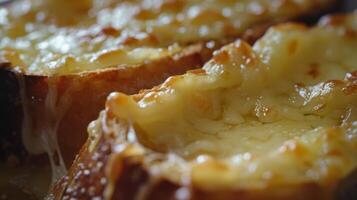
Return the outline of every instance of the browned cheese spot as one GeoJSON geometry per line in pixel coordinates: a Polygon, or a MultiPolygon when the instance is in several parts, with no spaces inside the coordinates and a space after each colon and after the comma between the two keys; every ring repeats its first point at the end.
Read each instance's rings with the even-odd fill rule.
{"type": "Polygon", "coordinates": [[[298,47],[298,43],[297,40],[294,39],[292,40],[288,43],[288,54],[291,56],[296,53],[298,47]]]}
{"type": "Polygon", "coordinates": [[[313,79],[314,77],[314,79],[318,77],[320,73],[319,69],[320,67],[318,63],[313,63],[309,66],[309,70],[307,71],[308,75],[310,75],[313,79]]]}

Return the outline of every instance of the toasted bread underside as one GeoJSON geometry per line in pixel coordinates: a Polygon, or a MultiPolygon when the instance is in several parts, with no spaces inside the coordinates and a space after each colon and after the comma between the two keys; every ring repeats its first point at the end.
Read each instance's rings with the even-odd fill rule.
{"type": "MultiPolygon", "coordinates": [[[[26,149],[32,154],[39,154],[59,146],[66,164],[70,164],[79,148],[85,141],[87,124],[96,117],[104,102],[107,95],[112,91],[119,91],[129,94],[135,93],[142,89],[149,88],[165,80],[168,76],[183,73],[187,70],[201,66],[210,58],[213,51],[227,42],[246,33],[247,39],[254,41],[266,29],[267,25],[281,21],[308,16],[331,7],[337,1],[330,0],[298,1],[300,2],[278,0],[269,2],[264,0],[248,1],[190,1],[177,0],[171,1],[123,1],[117,2],[108,0],[97,3],[91,0],[69,1],[42,1],[24,0],[9,6],[2,24],[0,47],[3,66],[8,66],[1,73],[7,83],[12,81],[12,88],[18,88],[3,95],[2,102],[17,103],[13,107],[18,111],[9,118],[10,108],[4,115],[17,130],[22,122],[22,129],[14,132],[21,132],[26,149]]],[[[15,142],[5,141],[5,152],[13,153],[11,144],[18,144],[15,136],[15,142]]],[[[8,133],[13,141],[12,129],[8,133]]],[[[4,108],[9,108],[9,104],[4,104],[4,108]]]]}
{"type": "Polygon", "coordinates": [[[56,199],[86,199],[96,197],[106,199],[251,199],[356,199],[357,137],[357,59],[355,55],[357,48],[357,14],[323,17],[318,26],[311,28],[297,24],[285,24],[273,27],[252,46],[240,40],[224,47],[201,69],[190,71],[183,75],[170,77],[161,85],[134,95],[129,96],[122,93],[113,93],[108,98],[105,109],[100,115],[99,119],[89,126],[89,138],[67,175],[55,185],[50,196],[56,199]]]}

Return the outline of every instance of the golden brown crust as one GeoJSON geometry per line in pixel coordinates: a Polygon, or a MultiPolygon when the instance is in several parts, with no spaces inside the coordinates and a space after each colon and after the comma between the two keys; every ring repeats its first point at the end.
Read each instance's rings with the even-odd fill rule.
{"type": "MultiPolygon", "coordinates": [[[[251,190],[239,190],[235,191],[229,190],[220,190],[214,191],[201,189],[193,185],[185,186],[175,183],[163,177],[153,179],[149,174],[143,163],[143,156],[114,157],[112,151],[113,145],[112,141],[101,138],[96,149],[92,153],[88,148],[89,144],[84,145],[81,151],[80,156],[76,158],[67,176],[60,180],[50,192],[50,197],[64,200],[73,198],[78,199],[89,199],[95,197],[106,199],[106,188],[108,185],[108,178],[112,179],[116,176],[115,183],[115,188],[110,199],[115,200],[133,200],[138,199],[157,200],[166,199],[179,200],[183,199],[188,200],[263,200],[284,200],[288,199],[295,200],[315,199],[332,200],[334,196],[335,186],[331,186],[331,190],[327,190],[315,183],[307,183],[298,185],[273,186],[270,188],[266,188],[252,192],[251,190]],[[108,164],[108,162],[115,162],[115,168],[117,172],[113,173],[108,167],[114,163],[108,164]]],[[[354,194],[350,188],[349,192],[354,194]]]]}

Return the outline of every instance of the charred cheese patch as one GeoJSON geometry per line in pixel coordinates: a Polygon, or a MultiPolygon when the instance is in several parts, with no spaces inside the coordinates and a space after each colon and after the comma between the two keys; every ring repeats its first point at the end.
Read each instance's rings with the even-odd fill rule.
{"type": "Polygon", "coordinates": [[[184,45],[195,42],[237,36],[252,25],[297,17],[312,12],[314,8],[322,8],[333,2],[332,0],[304,0],[300,1],[290,0],[256,0],[252,1],[212,0],[208,1],[196,0],[145,0],[123,1],[105,0],[101,1],[93,0],[22,0],[6,8],[0,8],[0,47],[2,60],[9,62],[23,71],[32,74],[50,75],[74,73],[111,67],[118,65],[135,65],[175,54],[181,49],[180,45],[184,45]]]}
{"type": "MultiPolygon", "coordinates": [[[[133,96],[115,93],[110,96],[107,103],[107,118],[124,121],[129,128],[120,128],[118,134],[127,136],[120,136],[118,146],[114,151],[124,151],[123,143],[130,143],[146,153],[144,159],[147,167],[153,176],[163,176],[184,185],[188,183],[201,188],[216,190],[223,189],[245,189],[260,188],[273,185],[293,185],[315,183],[327,188],[334,184],[357,167],[357,58],[355,54],[357,47],[356,26],[357,14],[352,14],[345,23],[333,24],[324,19],[319,26],[310,29],[304,26],[295,24],[284,24],[272,28],[252,47],[242,41],[238,41],[225,47],[216,53],[213,59],[205,65],[203,69],[172,77],[160,86],[133,96]]],[[[107,127],[104,132],[117,131],[107,127]]]]}

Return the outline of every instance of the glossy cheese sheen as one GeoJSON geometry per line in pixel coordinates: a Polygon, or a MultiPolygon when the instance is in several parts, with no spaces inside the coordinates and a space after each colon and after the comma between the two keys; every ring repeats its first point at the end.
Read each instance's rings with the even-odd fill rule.
{"type": "Polygon", "coordinates": [[[13,4],[8,8],[0,8],[0,46],[2,60],[11,62],[13,66],[19,67],[22,71],[32,74],[38,74],[49,75],[74,73],[110,67],[117,65],[133,65],[175,54],[181,49],[180,45],[213,39],[219,39],[239,36],[245,30],[253,25],[297,17],[311,12],[312,8],[320,8],[329,5],[333,0],[304,0],[300,1],[290,0],[256,0],[252,1],[218,0],[203,1],[199,0],[167,0],[123,1],[105,0],[101,1],[93,0],[23,0],[13,4]]]}
{"type": "MultiPolygon", "coordinates": [[[[252,47],[242,41],[238,41],[225,47],[216,53],[213,59],[200,70],[191,71],[184,75],[171,77],[162,85],[133,96],[129,96],[119,93],[112,93],[107,103],[108,117],[125,121],[130,125],[126,132],[128,142],[137,149],[135,155],[143,151],[150,155],[143,159],[152,176],[162,176],[184,185],[188,183],[196,187],[212,190],[227,189],[257,189],[277,185],[294,185],[315,183],[325,188],[332,186],[357,167],[357,58],[355,54],[357,47],[356,27],[357,15],[353,14],[337,23],[335,18],[324,18],[318,27],[312,29],[296,24],[285,24],[274,27],[252,47]]],[[[117,152],[134,151],[120,143],[117,152]]]]}

